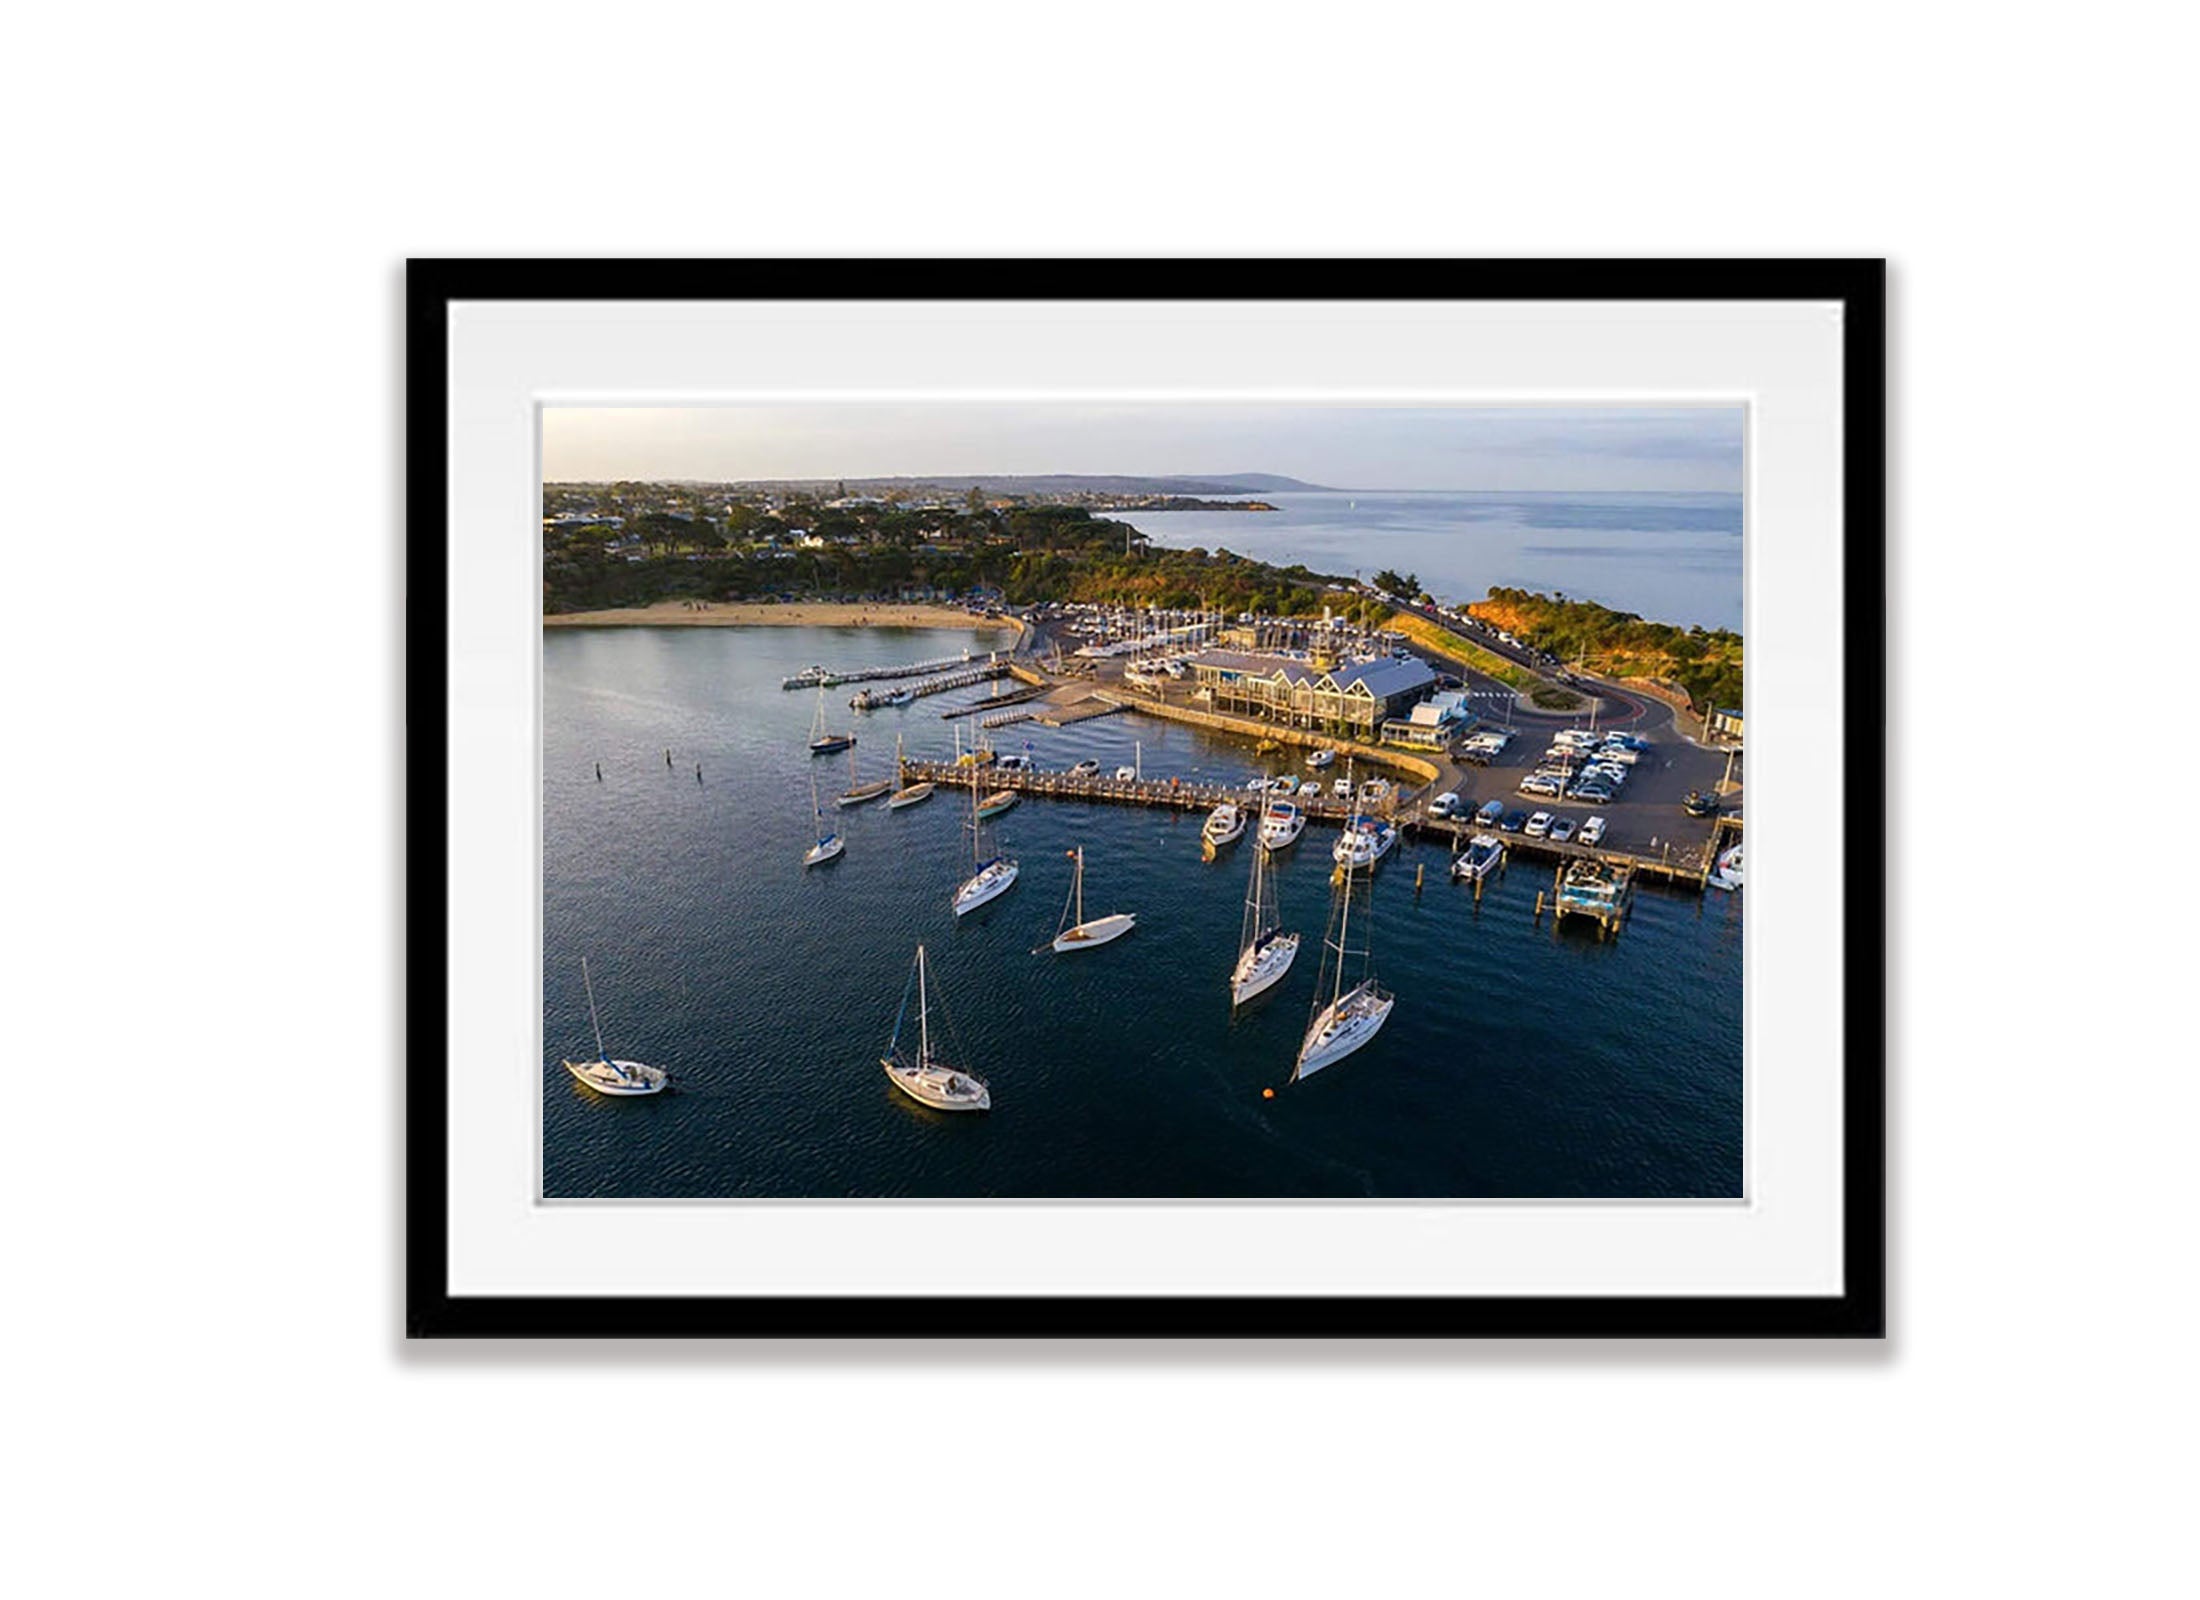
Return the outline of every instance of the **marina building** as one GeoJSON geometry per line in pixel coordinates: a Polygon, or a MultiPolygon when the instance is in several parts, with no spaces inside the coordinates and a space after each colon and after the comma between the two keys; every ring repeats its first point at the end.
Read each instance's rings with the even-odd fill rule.
{"type": "Polygon", "coordinates": [[[1217,712],[1259,717],[1288,726],[1373,740],[1386,721],[1395,718],[1435,683],[1435,673],[1420,659],[1401,656],[1343,663],[1320,654],[1304,657],[1274,656],[1228,650],[1208,650],[1192,660],[1191,669],[1201,692],[1217,712]]]}
{"type": "Polygon", "coordinates": [[[1436,693],[1411,708],[1406,717],[1386,719],[1380,728],[1383,742],[1412,748],[1439,749],[1446,748],[1454,737],[1468,730],[1474,719],[1468,708],[1467,696],[1462,690],[1436,693]]]}

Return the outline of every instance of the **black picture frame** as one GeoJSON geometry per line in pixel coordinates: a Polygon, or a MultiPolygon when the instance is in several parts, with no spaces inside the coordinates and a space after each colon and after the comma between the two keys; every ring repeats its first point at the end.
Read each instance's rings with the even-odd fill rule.
{"type": "Polygon", "coordinates": [[[1748,260],[434,260],[410,260],[406,274],[407,776],[405,1327],[408,1337],[1229,1338],[1356,1337],[1883,1337],[1886,1329],[1885,897],[1875,864],[1885,860],[1886,268],[1880,259],[1748,260]],[[520,1297],[455,1295],[449,1291],[448,962],[448,309],[456,301],[876,300],[885,283],[894,299],[1164,300],[1829,301],[1841,303],[1843,497],[1845,922],[1841,1293],[1827,1296],[1015,1297],[520,1297]]]}

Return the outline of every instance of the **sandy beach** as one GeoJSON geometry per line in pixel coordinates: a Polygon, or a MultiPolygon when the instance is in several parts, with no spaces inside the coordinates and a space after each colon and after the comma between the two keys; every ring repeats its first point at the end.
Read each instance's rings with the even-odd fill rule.
{"type": "Polygon", "coordinates": [[[1015,631],[1020,626],[1010,618],[987,619],[957,607],[930,604],[782,603],[777,604],[673,601],[638,607],[544,615],[544,627],[609,626],[850,626],[928,628],[1015,631]]]}

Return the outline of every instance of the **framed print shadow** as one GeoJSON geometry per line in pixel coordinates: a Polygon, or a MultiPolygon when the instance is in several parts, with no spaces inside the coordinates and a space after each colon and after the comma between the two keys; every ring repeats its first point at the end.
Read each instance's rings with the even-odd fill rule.
{"type": "Polygon", "coordinates": [[[1883,874],[1884,264],[1877,261],[434,261],[408,264],[408,1333],[412,1336],[1881,1336],[1885,1325],[1883,874]]]}

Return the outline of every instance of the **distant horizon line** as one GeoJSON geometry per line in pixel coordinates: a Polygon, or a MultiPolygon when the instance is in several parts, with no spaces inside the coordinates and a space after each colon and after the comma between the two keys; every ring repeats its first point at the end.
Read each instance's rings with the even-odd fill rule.
{"type": "MultiPolygon", "coordinates": [[[[1029,473],[1003,474],[839,474],[753,478],[667,477],[641,478],[545,478],[543,488],[610,485],[625,482],[657,486],[710,486],[747,487],[767,485],[949,480],[980,488],[1017,479],[1070,477],[1179,478],[1196,479],[1210,475],[1179,473],[1147,475],[1123,473],[1029,473]]],[[[1211,492],[1245,495],[1310,493],[1349,494],[1569,494],[1600,495],[1653,494],[1706,494],[1739,497],[1743,491],[1707,488],[1685,489],[1641,487],[1617,488],[1568,488],[1496,486],[1459,487],[1366,486],[1348,487],[1310,485],[1299,489],[1237,489],[1211,492]]]]}

